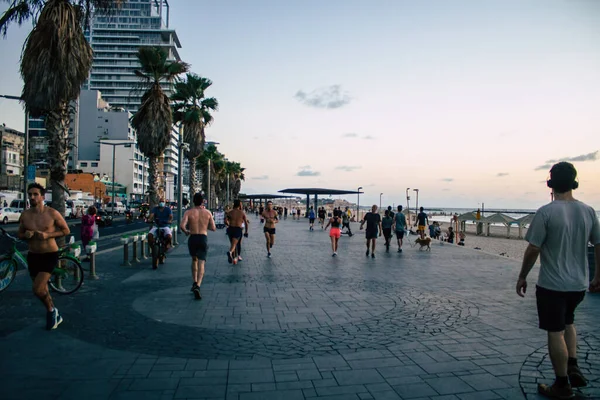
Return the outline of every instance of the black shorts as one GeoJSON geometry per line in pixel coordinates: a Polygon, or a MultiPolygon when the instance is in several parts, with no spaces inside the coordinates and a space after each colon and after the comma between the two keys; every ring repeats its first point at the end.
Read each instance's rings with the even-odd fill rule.
{"type": "Polygon", "coordinates": [[[403,239],[405,232],[404,230],[398,231],[397,229],[395,232],[397,239],[403,239]]]}
{"type": "Polygon", "coordinates": [[[585,291],[577,292],[563,292],[555,291],[536,286],[536,295],[539,323],[539,328],[551,332],[559,332],[564,330],[566,325],[570,325],[574,323],[574,313],[576,308],[583,299],[585,295],[585,291]]]}
{"type": "Polygon", "coordinates": [[[315,222],[315,218],[309,218],[309,223],[312,224],[315,222]]]}
{"type": "Polygon", "coordinates": [[[192,234],[188,241],[188,247],[190,256],[198,258],[200,260],[206,260],[207,253],[208,247],[207,239],[207,235],[201,234],[192,234]]]}
{"type": "Polygon", "coordinates": [[[350,228],[350,223],[348,222],[344,222],[346,223],[342,223],[342,229],[345,228],[351,229],[350,228]]]}
{"type": "Polygon", "coordinates": [[[58,264],[58,252],[36,253],[28,252],[27,256],[27,260],[29,273],[32,278],[36,277],[38,273],[43,272],[51,274],[58,264]]]}
{"type": "Polygon", "coordinates": [[[243,234],[243,229],[240,227],[229,227],[227,232],[229,237],[233,239],[238,239],[242,238],[243,234]]]}
{"type": "Polygon", "coordinates": [[[264,233],[267,233],[271,235],[275,235],[276,233],[276,228],[270,228],[264,227],[263,230],[264,233]]]}
{"type": "Polygon", "coordinates": [[[367,240],[372,239],[376,239],[378,236],[378,231],[376,230],[374,231],[366,231],[366,238],[367,240]]]}
{"type": "Polygon", "coordinates": [[[392,236],[391,229],[392,228],[383,228],[383,235],[386,239],[391,237],[392,236]]]}

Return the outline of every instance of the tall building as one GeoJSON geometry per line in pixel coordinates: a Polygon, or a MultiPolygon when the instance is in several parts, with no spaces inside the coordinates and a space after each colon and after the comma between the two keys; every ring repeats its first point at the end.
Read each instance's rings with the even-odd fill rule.
{"type": "MultiPolygon", "coordinates": [[[[167,52],[169,60],[181,60],[178,50],[181,46],[175,30],[169,27],[169,5],[167,0],[130,0],[123,3],[122,7],[109,15],[96,15],[92,20],[91,26],[86,35],[94,51],[94,60],[87,88],[101,91],[103,98],[115,108],[122,108],[131,112],[136,112],[141,103],[141,93],[138,88],[139,80],[133,72],[140,67],[136,55],[140,46],[160,46],[167,52]]],[[[177,147],[178,138],[176,132],[172,132],[171,143],[164,153],[163,168],[160,172],[163,186],[167,184],[166,180],[173,181],[177,171],[178,152],[177,147]]],[[[167,95],[172,94],[173,86],[165,83],[164,88],[167,95]]]]}
{"type": "Polygon", "coordinates": [[[23,162],[24,134],[16,130],[9,128],[4,125],[0,125],[0,190],[21,190],[22,186],[23,162]]]}

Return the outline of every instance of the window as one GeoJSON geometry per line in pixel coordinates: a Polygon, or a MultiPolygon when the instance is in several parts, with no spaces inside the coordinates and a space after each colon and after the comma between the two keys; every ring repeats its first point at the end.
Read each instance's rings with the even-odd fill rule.
{"type": "Polygon", "coordinates": [[[93,167],[98,167],[98,163],[96,162],[92,162],[91,165],[93,167]]]}
{"type": "Polygon", "coordinates": [[[86,162],[81,162],[80,165],[83,169],[83,167],[88,167],[88,163],[86,162]]]}

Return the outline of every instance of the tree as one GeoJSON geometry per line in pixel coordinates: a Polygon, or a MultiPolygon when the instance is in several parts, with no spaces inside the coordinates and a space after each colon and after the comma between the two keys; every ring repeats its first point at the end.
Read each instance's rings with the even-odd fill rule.
{"type": "Polygon", "coordinates": [[[132,126],[137,130],[138,145],[141,152],[149,159],[148,176],[150,207],[155,206],[158,202],[157,192],[158,180],[158,162],[165,150],[169,145],[173,123],[172,112],[169,98],[161,87],[161,83],[172,83],[176,77],[188,70],[188,64],[180,61],[169,61],[166,51],[159,47],[140,47],[137,56],[141,66],[135,73],[141,80],[140,88],[145,91],[141,100],[141,106],[132,118],[132,126]]]}
{"type": "Polygon", "coordinates": [[[210,112],[218,110],[218,101],[214,98],[205,98],[205,90],[213,84],[209,79],[201,77],[192,73],[188,73],[185,80],[180,81],[175,83],[175,93],[170,97],[174,102],[174,107],[173,118],[175,123],[180,123],[183,130],[184,140],[189,146],[185,153],[189,161],[189,175],[190,199],[198,191],[197,184],[196,162],[198,158],[204,150],[205,140],[204,128],[214,120],[210,112]]]}
{"type": "Polygon", "coordinates": [[[219,197],[221,191],[219,187],[220,177],[224,167],[224,158],[223,154],[219,152],[214,144],[209,144],[198,160],[197,165],[202,172],[202,189],[205,194],[206,192],[209,199],[208,207],[210,208],[214,207],[214,199],[219,197]],[[210,177],[210,186],[209,183],[209,175],[210,177]]]}
{"type": "Polygon", "coordinates": [[[245,168],[242,168],[240,163],[234,162],[232,173],[233,179],[233,186],[231,187],[232,193],[232,198],[236,200],[239,196],[241,189],[241,181],[245,181],[245,177],[244,172],[245,168]]]}
{"type": "Polygon", "coordinates": [[[67,171],[68,157],[72,146],[69,134],[69,128],[72,110],[70,103],[79,97],[81,87],[90,74],[93,58],[93,52],[84,35],[84,28],[88,23],[92,12],[102,13],[120,5],[122,0],[6,0],[10,5],[0,19],[0,30],[6,35],[9,24],[15,22],[20,25],[31,18],[36,24],[26,39],[22,53],[20,71],[24,84],[21,97],[27,111],[32,117],[44,117],[48,138],[48,160],[50,167],[50,187],[52,191],[52,206],[64,215],[65,211],[65,193],[67,189],[64,182],[67,171]]]}

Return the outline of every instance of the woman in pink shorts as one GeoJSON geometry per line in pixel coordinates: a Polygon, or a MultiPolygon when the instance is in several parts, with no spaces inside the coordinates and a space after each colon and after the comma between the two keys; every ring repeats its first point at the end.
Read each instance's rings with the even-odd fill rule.
{"type": "Polygon", "coordinates": [[[327,224],[324,229],[327,229],[331,225],[329,236],[330,236],[333,253],[332,256],[335,257],[337,256],[338,243],[341,233],[340,227],[342,221],[337,211],[335,211],[333,217],[329,219],[327,224]]]}

